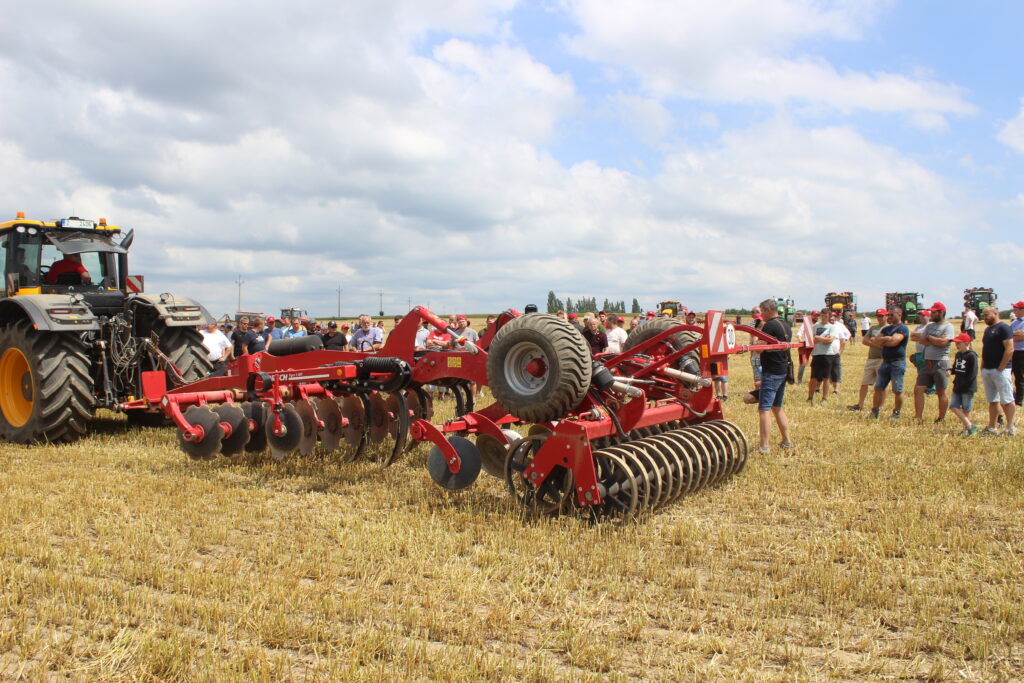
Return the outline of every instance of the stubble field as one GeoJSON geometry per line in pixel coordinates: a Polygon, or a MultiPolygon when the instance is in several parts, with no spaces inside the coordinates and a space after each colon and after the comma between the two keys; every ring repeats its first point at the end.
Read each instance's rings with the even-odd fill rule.
{"type": "MultiPolygon", "coordinates": [[[[626,680],[888,678],[995,680],[1024,678],[1024,456],[1018,439],[963,439],[953,417],[935,426],[936,401],[930,397],[923,426],[914,425],[909,400],[901,422],[873,421],[844,409],[855,397],[866,349],[857,342],[845,356],[842,395],[823,406],[804,403],[806,386],[791,387],[787,402],[797,449],[752,455],[741,475],[636,523],[593,525],[574,518],[522,520],[500,482],[484,475],[468,490],[450,494],[433,485],[424,469],[425,446],[388,469],[316,455],[278,463],[266,456],[193,463],[181,455],[172,429],[129,430],[112,414],[98,420],[93,434],[75,445],[31,448],[0,443],[0,678],[223,680],[316,679],[351,680],[626,680]]],[[[756,439],[756,412],[738,399],[752,383],[748,359],[739,355],[732,364],[727,416],[756,439]]]]}

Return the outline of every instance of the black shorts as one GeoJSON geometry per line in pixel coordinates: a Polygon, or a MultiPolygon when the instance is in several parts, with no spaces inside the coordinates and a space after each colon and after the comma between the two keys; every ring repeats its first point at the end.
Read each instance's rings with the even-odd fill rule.
{"type": "Polygon", "coordinates": [[[841,356],[835,355],[836,356],[831,356],[834,360],[831,372],[831,381],[837,384],[841,382],[842,376],[842,365],[841,356]]]}
{"type": "Polygon", "coordinates": [[[811,357],[811,375],[812,379],[820,381],[827,380],[832,380],[836,356],[834,355],[815,355],[811,357]]]}

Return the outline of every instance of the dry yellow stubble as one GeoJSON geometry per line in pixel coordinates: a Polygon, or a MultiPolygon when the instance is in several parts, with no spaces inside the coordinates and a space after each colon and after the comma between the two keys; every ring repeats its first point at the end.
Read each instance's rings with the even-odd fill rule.
{"type": "MultiPolygon", "coordinates": [[[[935,426],[936,400],[929,396],[924,426],[912,425],[910,401],[898,425],[845,410],[856,394],[866,349],[857,342],[846,355],[840,399],[809,407],[803,386],[791,387],[787,405],[798,449],[753,455],[742,475],[636,523],[594,525],[572,518],[523,521],[499,482],[484,475],[472,488],[454,494],[438,489],[424,471],[425,446],[385,471],[369,462],[348,464],[320,455],[278,463],[265,456],[191,463],[178,450],[171,429],[128,431],[114,415],[99,418],[93,435],[74,445],[29,448],[0,444],[0,678],[212,680],[626,680],[885,678],[1016,679],[1024,676],[1024,565],[1022,558],[1024,450],[1017,439],[959,438],[953,417],[935,426]]],[[[756,411],[739,400],[752,381],[748,358],[733,361],[727,415],[756,439],[756,411]]]]}

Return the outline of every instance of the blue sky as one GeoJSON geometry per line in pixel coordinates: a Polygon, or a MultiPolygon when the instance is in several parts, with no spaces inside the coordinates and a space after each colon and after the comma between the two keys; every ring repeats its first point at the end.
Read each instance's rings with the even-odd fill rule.
{"type": "Polygon", "coordinates": [[[9,94],[0,110],[0,175],[8,213],[50,218],[76,213],[136,228],[132,270],[146,275],[149,289],[194,295],[217,314],[235,309],[237,275],[243,275],[243,309],[270,311],[297,303],[323,315],[335,313],[339,286],[344,316],[375,310],[382,289],[388,314],[421,302],[443,311],[485,312],[545,300],[546,293],[653,302],[676,297],[694,308],[744,306],[771,295],[793,295],[799,307],[817,307],[826,291],[854,290],[866,308],[879,304],[885,291],[915,290],[954,305],[965,286],[993,286],[1004,304],[1024,297],[1014,268],[1024,255],[1018,227],[1024,214],[1024,81],[1020,74],[1023,6],[1013,3],[860,2],[783,0],[695,2],[577,0],[383,1],[362,3],[182,2],[164,8],[117,0],[72,5],[44,0],[9,5],[0,32],[0,86],[9,94]]]}

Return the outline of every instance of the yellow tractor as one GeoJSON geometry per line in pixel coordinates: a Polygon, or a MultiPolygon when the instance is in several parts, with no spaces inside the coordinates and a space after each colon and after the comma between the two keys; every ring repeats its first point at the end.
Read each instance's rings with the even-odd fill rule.
{"type": "MultiPolygon", "coordinates": [[[[0,437],[16,443],[71,441],[84,434],[96,408],[111,408],[142,395],[143,372],[162,369],[173,384],[183,384],[204,377],[211,369],[197,326],[214,320],[198,302],[174,294],[143,294],[142,277],[128,275],[127,256],[135,231],[125,234],[116,226],[75,217],[50,221],[26,220],[20,211],[15,220],[0,223],[0,263],[4,278],[0,295],[0,437]]],[[[128,412],[129,423],[159,424],[164,416],[154,408],[128,412]]]]}

